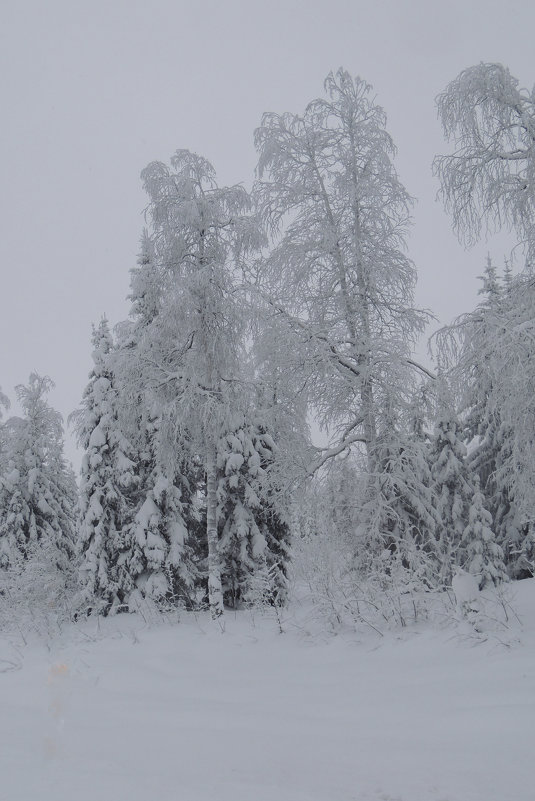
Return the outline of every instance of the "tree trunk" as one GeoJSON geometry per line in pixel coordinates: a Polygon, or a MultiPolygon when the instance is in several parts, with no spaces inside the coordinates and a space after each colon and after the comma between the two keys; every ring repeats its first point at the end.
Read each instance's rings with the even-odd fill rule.
{"type": "Polygon", "coordinates": [[[213,440],[207,442],[206,462],[207,478],[207,531],[208,553],[208,588],[209,606],[212,618],[216,620],[223,615],[223,598],[221,580],[221,571],[219,555],[217,524],[217,483],[216,450],[213,440]]]}

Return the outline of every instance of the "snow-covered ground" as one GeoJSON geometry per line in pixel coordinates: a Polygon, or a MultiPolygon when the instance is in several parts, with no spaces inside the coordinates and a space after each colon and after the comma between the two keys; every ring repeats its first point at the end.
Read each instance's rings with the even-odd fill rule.
{"type": "Polygon", "coordinates": [[[224,635],[204,618],[184,615],[181,624],[146,624],[138,616],[122,616],[99,624],[72,627],[47,646],[35,643],[16,650],[14,639],[0,638],[0,798],[9,801],[279,801],[531,801],[535,798],[534,763],[535,729],[535,580],[515,584],[515,606],[524,626],[507,634],[510,645],[505,647],[492,637],[485,642],[461,636],[463,629],[423,627],[387,635],[312,636],[289,618],[283,635],[268,616],[228,615],[224,635]]]}

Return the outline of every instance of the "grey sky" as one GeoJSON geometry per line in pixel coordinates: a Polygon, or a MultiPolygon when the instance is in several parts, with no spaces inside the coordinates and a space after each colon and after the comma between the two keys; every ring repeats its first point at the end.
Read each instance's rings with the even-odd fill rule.
{"type": "Polygon", "coordinates": [[[212,160],[221,183],[251,182],[256,161],[252,137],[263,111],[301,111],[309,100],[321,94],[325,74],[341,65],[372,83],[388,115],[388,128],[398,147],[397,169],[406,187],[418,200],[409,251],[419,270],[418,301],[445,322],[472,305],[488,249],[499,263],[509,245],[503,237],[465,253],[451,233],[448,219],[434,199],[437,187],[429,169],[434,154],[445,150],[433,99],[463,68],[482,61],[501,61],[527,86],[535,81],[534,46],[535,6],[531,0],[494,1],[356,0],[229,0],[192,2],[152,0],[45,0],[4,4],[0,32],[0,98],[3,120],[0,130],[1,196],[0,386],[14,400],[14,385],[26,381],[31,369],[49,375],[57,384],[50,400],[65,416],[78,404],[90,366],[90,327],[105,311],[113,324],[127,315],[128,270],[135,264],[145,202],[138,174],[151,159],[167,160],[176,148],[189,148],[212,160]]]}

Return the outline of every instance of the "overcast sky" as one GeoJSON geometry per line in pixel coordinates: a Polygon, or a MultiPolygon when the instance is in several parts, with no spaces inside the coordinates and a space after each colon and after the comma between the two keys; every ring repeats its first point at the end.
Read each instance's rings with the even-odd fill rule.
{"type": "Polygon", "coordinates": [[[321,94],[325,75],[340,66],[372,83],[388,117],[388,128],[398,147],[397,168],[404,185],[418,200],[409,248],[419,272],[418,301],[445,322],[473,305],[487,250],[500,263],[509,244],[503,237],[465,252],[451,233],[448,219],[435,198],[437,186],[429,168],[434,155],[445,150],[433,98],[464,68],[482,61],[501,61],[527,87],[535,82],[535,3],[531,0],[443,0],[212,0],[45,0],[29,2],[4,2],[0,27],[0,126],[1,194],[0,385],[13,401],[15,384],[26,382],[32,369],[50,376],[57,384],[50,400],[65,416],[77,406],[90,369],[90,325],[106,313],[113,325],[128,314],[129,270],[135,263],[146,202],[139,178],[140,170],[153,159],[167,161],[177,148],[189,148],[213,161],[221,184],[252,181],[256,158],[252,135],[264,111],[302,111],[307,102],[321,94]]]}

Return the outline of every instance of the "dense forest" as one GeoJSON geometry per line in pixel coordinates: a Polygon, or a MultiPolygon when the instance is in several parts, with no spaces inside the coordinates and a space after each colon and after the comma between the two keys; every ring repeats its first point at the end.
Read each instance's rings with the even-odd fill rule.
{"type": "Polygon", "coordinates": [[[406,605],[425,611],[426,599],[469,575],[478,589],[533,576],[535,555],[535,91],[524,90],[504,66],[484,63],[465,69],[436,100],[448,150],[432,163],[439,193],[459,240],[469,247],[489,230],[509,229],[517,242],[513,262],[473,265],[481,274],[480,303],[431,337],[429,362],[420,363],[414,353],[433,316],[414,305],[416,270],[407,249],[413,200],[393,166],[396,150],[371,85],[341,69],[327,76],[322,96],[308,103],[303,113],[265,113],[254,135],[259,158],[253,188],[219,186],[213,165],[193,152],[178,149],[168,164],[153,161],[140,174],[148,199],[137,264],[131,269],[128,319],[111,326],[107,319],[94,322],[87,387],[70,421],[84,455],[78,482],[63,453],[63,420],[47,401],[51,379],[34,373],[16,392],[23,416],[8,416],[8,397],[0,396],[0,623],[20,607],[50,609],[71,619],[151,608],[209,609],[214,620],[249,605],[283,609],[300,581],[314,602],[329,605],[334,619],[358,618],[377,608],[385,620],[404,622],[406,605]]]}

